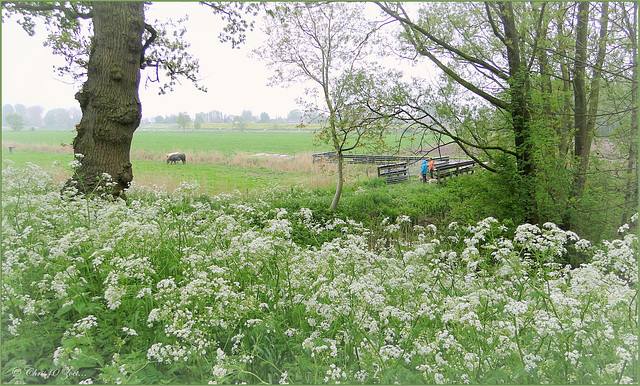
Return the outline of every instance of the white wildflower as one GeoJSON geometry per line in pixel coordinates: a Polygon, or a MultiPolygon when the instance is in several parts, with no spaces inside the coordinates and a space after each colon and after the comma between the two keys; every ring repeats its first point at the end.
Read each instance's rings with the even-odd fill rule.
{"type": "Polygon", "coordinates": [[[287,371],[284,371],[281,375],[279,382],[279,384],[289,384],[286,380],[288,375],[287,371]]]}
{"type": "Polygon", "coordinates": [[[505,305],[505,310],[510,313],[516,316],[526,313],[528,310],[528,305],[526,301],[513,301],[505,305]]]}
{"type": "Polygon", "coordinates": [[[627,232],[625,231],[629,230],[629,224],[623,224],[620,228],[619,226],[618,233],[620,233],[621,234],[627,232]]]}
{"type": "Polygon", "coordinates": [[[136,331],[134,329],[126,327],[123,327],[122,330],[123,332],[128,333],[126,334],[132,336],[136,336],[138,335],[136,331]]]}

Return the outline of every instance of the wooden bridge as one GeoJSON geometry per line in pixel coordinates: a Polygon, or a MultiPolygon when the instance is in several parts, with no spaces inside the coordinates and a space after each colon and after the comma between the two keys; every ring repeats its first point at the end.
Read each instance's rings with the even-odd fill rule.
{"type": "MultiPolygon", "coordinates": [[[[346,163],[353,164],[373,164],[380,165],[378,168],[378,176],[386,179],[388,183],[395,183],[407,181],[412,174],[420,175],[421,162],[429,157],[421,156],[386,156],[364,155],[345,155],[342,156],[346,163]],[[412,168],[417,169],[412,173],[412,168]]],[[[448,156],[443,156],[439,157],[431,157],[434,161],[434,176],[439,183],[447,178],[464,173],[472,173],[476,163],[474,160],[452,159],[448,156]]],[[[323,153],[313,154],[313,162],[317,162],[323,160],[331,162],[336,162],[336,152],[327,152],[323,153]]]]}

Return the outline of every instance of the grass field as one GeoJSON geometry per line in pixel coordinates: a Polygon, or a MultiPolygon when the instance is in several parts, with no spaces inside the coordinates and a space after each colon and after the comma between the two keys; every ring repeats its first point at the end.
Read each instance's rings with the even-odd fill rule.
{"type": "MultiPolygon", "coordinates": [[[[243,192],[272,184],[288,186],[304,183],[311,187],[327,187],[335,182],[330,173],[331,166],[312,164],[312,153],[330,150],[325,146],[314,145],[314,133],[310,131],[264,131],[257,130],[241,132],[237,131],[203,131],[147,130],[143,129],[135,133],[132,144],[131,157],[134,173],[134,183],[150,186],[164,186],[171,192],[185,181],[201,184],[202,194],[215,194],[237,190],[243,192]],[[187,164],[168,165],[165,161],[167,152],[184,152],[187,157],[187,164]],[[260,153],[288,155],[293,157],[285,158],[270,156],[254,156],[260,153]]],[[[9,159],[19,166],[29,162],[45,168],[53,169],[60,181],[66,179],[70,172],[67,166],[73,158],[71,143],[76,133],[68,131],[37,131],[3,132],[2,161],[9,159]],[[8,146],[14,147],[13,154],[8,153],[8,146]]],[[[362,176],[375,176],[375,167],[356,165],[348,167],[349,179],[354,180],[362,176]]]]}
{"type": "MultiPolygon", "coordinates": [[[[310,131],[299,132],[295,131],[288,132],[282,131],[248,131],[244,132],[230,131],[170,131],[166,130],[158,131],[148,131],[142,130],[135,133],[132,143],[132,154],[135,158],[135,153],[163,155],[168,152],[179,151],[185,154],[203,152],[218,152],[229,155],[236,153],[257,153],[261,152],[287,154],[292,155],[312,151],[316,148],[318,152],[327,151],[319,146],[313,146],[314,134],[310,131]]],[[[9,146],[13,146],[18,150],[41,150],[49,152],[71,152],[70,147],[65,145],[70,145],[76,132],[69,130],[59,131],[37,131],[3,132],[3,151],[9,146]]]]}

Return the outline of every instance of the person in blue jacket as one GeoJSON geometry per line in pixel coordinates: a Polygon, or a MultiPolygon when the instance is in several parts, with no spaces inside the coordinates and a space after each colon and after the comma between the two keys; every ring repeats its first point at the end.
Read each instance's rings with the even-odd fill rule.
{"type": "Polygon", "coordinates": [[[425,160],[423,160],[423,165],[422,163],[421,169],[422,179],[425,184],[427,181],[427,172],[428,168],[427,161],[425,160]]]}

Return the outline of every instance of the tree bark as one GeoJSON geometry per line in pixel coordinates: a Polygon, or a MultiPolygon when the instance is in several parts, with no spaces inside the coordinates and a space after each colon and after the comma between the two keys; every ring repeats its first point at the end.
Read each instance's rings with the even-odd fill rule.
{"type": "Polygon", "coordinates": [[[574,123],[576,131],[574,153],[578,167],[576,171],[575,186],[575,192],[576,198],[580,197],[583,190],[586,179],[585,171],[588,166],[588,158],[590,151],[590,134],[588,128],[588,117],[587,94],[585,83],[587,58],[587,38],[588,32],[589,2],[580,2],[578,6],[578,13],[576,31],[576,54],[574,70],[574,123]]]}
{"type": "MultiPolygon", "coordinates": [[[[509,89],[510,101],[508,110],[511,116],[511,122],[515,138],[515,146],[518,171],[525,177],[525,181],[530,182],[534,175],[535,169],[533,157],[533,143],[530,126],[532,118],[529,105],[530,93],[530,78],[529,69],[522,63],[519,42],[521,40],[516,25],[512,2],[498,2],[500,15],[504,28],[504,34],[509,70],[509,89]]],[[[537,210],[532,184],[523,187],[528,203],[532,208],[528,220],[534,223],[538,222],[537,210]]]]}
{"type": "Polygon", "coordinates": [[[631,112],[630,130],[628,138],[628,152],[626,176],[625,204],[621,220],[621,225],[629,222],[630,216],[638,210],[639,181],[638,176],[638,129],[639,125],[638,114],[638,78],[639,74],[637,29],[637,24],[638,2],[633,3],[633,13],[631,18],[627,20],[626,27],[631,40],[632,58],[631,112]]]}
{"type": "Polygon", "coordinates": [[[343,156],[342,151],[337,151],[337,172],[338,176],[336,190],[331,204],[329,210],[334,211],[337,207],[342,194],[344,179],[344,170],[343,172],[344,164],[344,160],[343,156]]]}
{"type": "Polygon", "coordinates": [[[116,197],[124,197],[124,192],[129,186],[133,176],[129,153],[133,134],[141,120],[141,105],[138,93],[142,48],[142,36],[144,29],[144,14],[142,2],[92,2],[92,8],[94,33],[88,68],[87,79],[82,88],[75,96],[79,103],[83,114],[81,121],[77,126],[77,134],[73,142],[74,153],[83,155],[73,177],[67,182],[67,186],[75,186],[81,194],[99,193],[100,187],[104,187],[106,182],[104,173],[110,175],[114,183],[109,192],[116,197]]]}

